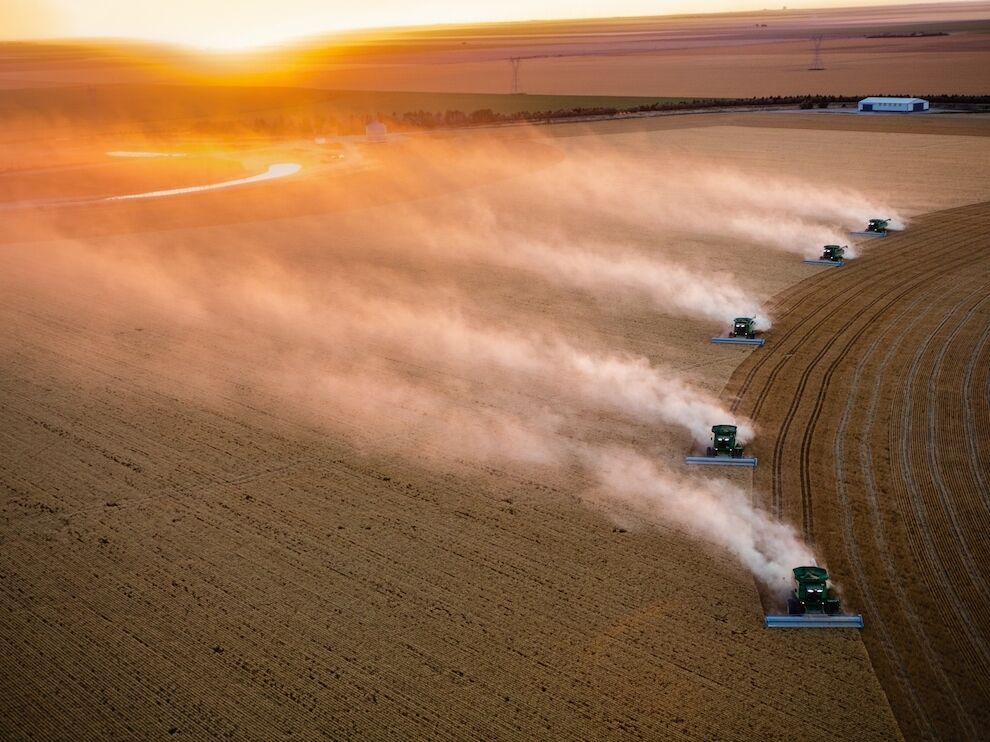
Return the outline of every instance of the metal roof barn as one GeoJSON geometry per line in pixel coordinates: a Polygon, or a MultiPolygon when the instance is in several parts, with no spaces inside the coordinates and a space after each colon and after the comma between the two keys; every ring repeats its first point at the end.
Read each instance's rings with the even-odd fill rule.
{"type": "Polygon", "coordinates": [[[868,97],[859,101],[858,112],[913,112],[929,110],[929,101],[918,98],[892,97],[868,97]]]}
{"type": "Polygon", "coordinates": [[[376,120],[367,124],[365,129],[367,141],[371,142],[380,143],[387,141],[387,129],[384,123],[376,120]]]}

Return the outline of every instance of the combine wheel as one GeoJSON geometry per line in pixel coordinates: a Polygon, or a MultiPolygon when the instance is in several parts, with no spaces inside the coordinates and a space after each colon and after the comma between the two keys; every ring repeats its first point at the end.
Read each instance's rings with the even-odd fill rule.
{"type": "Polygon", "coordinates": [[[709,457],[715,457],[716,453],[715,449],[711,447],[707,447],[706,451],[706,455],[709,457]]]}
{"type": "Polygon", "coordinates": [[[794,597],[789,597],[787,603],[789,615],[803,615],[805,612],[805,606],[798,600],[794,597]]]}
{"type": "Polygon", "coordinates": [[[839,600],[826,600],[824,606],[824,612],[828,615],[836,615],[840,613],[841,609],[839,600]]]}

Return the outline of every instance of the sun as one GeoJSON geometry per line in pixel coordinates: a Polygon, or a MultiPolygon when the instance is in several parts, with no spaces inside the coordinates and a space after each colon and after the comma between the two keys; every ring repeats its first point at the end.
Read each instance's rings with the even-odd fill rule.
{"type": "Polygon", "coordinates": [[[242,29],[204,29],[182,35],[178,40],[174,35],[160,40],[179,44],[205,52],[228,53],[242,53],[285,44],[301,37],[304,33],[293,33],[282,31],[249,31],[242,29]]]}

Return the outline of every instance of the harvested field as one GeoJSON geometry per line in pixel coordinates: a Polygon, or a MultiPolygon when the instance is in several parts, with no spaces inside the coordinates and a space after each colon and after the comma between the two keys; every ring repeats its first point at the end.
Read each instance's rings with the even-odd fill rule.
{"type": "Polygon", "coordinates": [[[107,739],[159,736],[174,728],[186,736],[245,739],[421,736],[448,739],[763,737],[785,739],[796,707],[825,702],[837,712],[808,736],[827,740],[839,731],[884,740],[897,733],[858,636],[772,636],[761,627],[761,608],[750,577],[675,529],[654,529],[630,515],[621,526],[575,499],[588,482],[544,469],[450,464],[440,471],[393,456],[369,455],[382,445],[357,423],[335,422],[357,446],[327,433],[328,409],[316,426],[286,407],[290,399],[230,384],[255,357],[239,355],[228,338],[200,336],[179,344],[165,316],[74,315],[98,298],[81,288],[41,305],[15,297],[7,285],[3,305],[3,461],[2,653],[13,661],[1,681],[7,737],[59,738],[60,730],[107,739]],[[189,392],[189,381],[205,376],[226,393],[208,402],[189,392]],[[228,364],[202,369],[200,345],[223,343],[228,364]],[[167,369],[157,360],[162,347],[170,349],[167,369]],[[54,686],[64,702],[50,703],[54,686]]]}
{"type": "Polygon", "coordinates": [[[727,389],[739,410],[753,416],[764,435],[753,448],[768,465],[755,471],[755,491],[769,493],[768,508],[802,527],[843,581],[845,596],[868,616],[864,640],[905,735],[910,738],[978,738],[988,722],[988,601],[983,566],[990,557],[986,536],[989,461],[984,444],[990,431],[990,377],[987,363],[990,346],[990,250],[986,241],[990,202],[928,214],[840,270],[807,279],[781,295],[774,304],[779,320],[764,353],[751,356],[735,372],[727,389]]]}
{"type": "Polygon", "coordinates": [[[985,28],[973,32],[932,39],[892,39],[830,38],[823,46],[824,71],[809,71],[813,50],[809,39],[762,41],[757,34],[742,41],[717,39],[698,48],[675,47],[656,51],[541,53],[539,47],[526,50],[506,49],[502,58],[482,61],[466,60],[457,64],[428,58],[407,64],[363,59],[361,64],[326,65],[298,72],[301,85],[341,90],[374,88],[390,91],[510,93],[511,79],[506,57],[533,55],[522,63],[520,84],[525,92],[537,95],[592,95],[702,97],[745,97],[781,95],[856,95],[871,91],[942,91],[955,94],[986,94],[987,88],[983,71],[990,42],[985,28]]]}
{"type": "MultiPolygon", "coordinates": [[[[927,228],[922,212],[985,200],[989,176],[974,166],[989,146],[983,118],[963,117],[951,136],[880,131],[785,127],[786,117],[693,117],[429,138],[362,152],[362,169],[343,172],[307,164],[298,177],[232,191],[114,206],[12,211],[0,240],[0,646],[0,737],[19,739],[192,737],[241,739],[426,737],[440,739],[791,739],[798,723],[805,739],[890,739],[917,728],[884,674],[871,632],[767,632],[755,580],[728,547],[713,545],[689,522],[610,497],[587,469],[541,457],[545,435],[525,439],[515,458],[475,450],[478,431],[459,410],[498,426],[504,416],[534,424],[553,419],[556,446],[623,447],[650,461],[676,462],[692,443],[684,425],[632,415],[574,391],[574,370],[545,364],[528,376],[499,366],[489,347],[509,336],[525,360],[566,358],[531,339],[541,335],[595,353],[627,354],[706,393],[718,394],[747,352],[706,342],[720,322],[646,290],[633,278],[655,265],[729,282],[760,302],[811,276],[825,285],[856,272],[824,275],[786,250],[720,227],[747,193],[768,198],[744,207],[777,225],[790,223],[785,204],[813,226],[816,208],[780,194],[808,181],[833,198],[831,220],[850,192],[904,212],[912,231],[869,246],[864,266],[927,228]],[[391,383],[346,386],[326,382],[352,364],[391,383]],[[908,158],[916,145],[926,153],[890,181],[877,172],[893,156],[908,158]],[[454,354],[446,341],[453,328],[472,340],[469,353],[454,354]],[[612,285],[591,279],[627,262],[634,267],[612,285]],[[517,256],[568,257],[537,270],[517,256]],[[546,269],[584,260],[595,269],[574,274],[546,269]],[[686,177],[698,177],[692,203],[679,201],[686,177]],[[712,174],[732,177],[728,192],[712,174]]],[[[813,533],[853,607],[886,622],[855,589],[859,576],[820,532],[830,513],[815,500],[813,533]]],[[[955,338],[969,337],[979,310],[965,303],[955,338]]],[[[753,492],[774,496],[761,463],[753,492]]],[[[771,340],[787,332],[787,293],[771,340]]],[[[986,379],[975,364],[968,381],[974,395],[986,379]]],[[[938,362],[946,371],[961,363],[952,349],[938,362]]],[[[784,503],[779,511],[800,525],[802,511],[784,503]]],[[[931,721],[934,731],[958,729],[951,720],[931,721]]],[[[751,474],[731,477],[749,495],[751,474]]]]}

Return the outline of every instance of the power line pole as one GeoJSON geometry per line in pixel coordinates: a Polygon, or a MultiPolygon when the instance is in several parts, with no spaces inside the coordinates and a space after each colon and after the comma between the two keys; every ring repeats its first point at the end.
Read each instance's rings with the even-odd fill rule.
{"type": "Polygon", "coordinates": [[[810,67],[809,68],[810,71],[820,71],[825,70],[822,59],[821,53],[821,49],[823,38],[822,36],[812,36],[813,48],[813,59],[810,67]]]}
{"type": "Polygon", "coordinates": [[[519,71],[522,60],[522,58],[509,58],[512,68],[512,85],[511,90],[512,94],[516,94],[520,93],[519,80],[519,71]]]}

